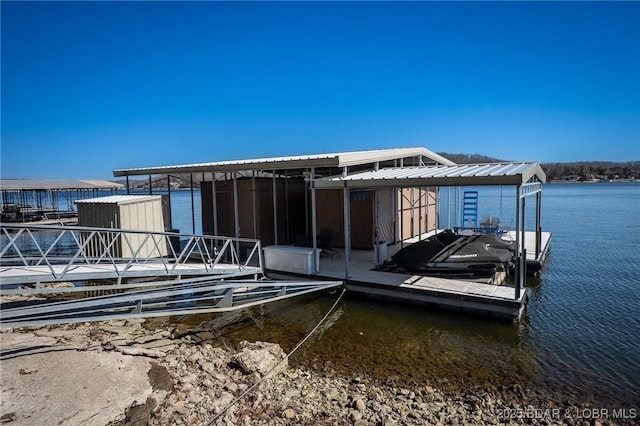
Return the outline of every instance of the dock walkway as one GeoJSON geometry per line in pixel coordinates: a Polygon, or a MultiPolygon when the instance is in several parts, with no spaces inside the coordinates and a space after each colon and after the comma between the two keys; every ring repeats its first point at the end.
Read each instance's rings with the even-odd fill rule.
{"type": "MultiPolygon", "coordinates": [[[[478,313],[517,321],[523,314],[529,292],[524,289],[516,300],[515,287],[492,282],[502,280],[494,279],[481,282],[378,271],[373,270],[374,255],[372,250],[352,250],[349,271],[349,277],[345,284],[348,290],[365,294],[370,297],[402,301],[409,303],[433,305],[448,309],[478,313]]],[[[345,274],[344,261],[344,252],[338,248],[339,256],[321,258],[319,278],[327,279],[344,279],[345,274]]],[[[535,232],[525,232],[525,247],[527,251],[527,259],[545,262],[552,233],[542,232],[541,254],[536,259],[535,252],[535,232]]],[[[400,250],[400,244],[387,247],[389,256],[400,250]]],[[[418,241],[417,237],[404,242],[409,243],[418,241]]],[[[509,233],[514,239],[515,233],[509,233]]]]}
{"type": "Polygon", "coordinates": [[[83,227],[53,226],[25,224],[2,224],[0,236],[0,294],[12,294],[41,289],[43,283],[97,281],[103,280],[114,281],[115,285],[127,284],[127,287],[134,287],[159,278],[179,280],[186,277],[203,277],[207,279],[221,279],[262,275],[263,269],[260,241],[256,240],[172,233],[83,227]]]}
{"type": "Polygon", "coordinates": [[[53,282],[60,281],[61,276],[66,281],[105,280],[123,278],[149,278],[173,276],[177,277],[200,276],[208,275],[213,277],[226,278],[233,275],[247,276],[261,274],[262,271],[260,267],[249,266],[243,267],[239,265],[221,263],[211,266],[195,263],[187,263],[172,265],[168,265],[161,263],[130,264],[124,263],[118,263],[106,264],[78,265],[70,266],[66,265],[10,266],[0,266],[0,279],[3,291],[13,285],[53,282]]]}

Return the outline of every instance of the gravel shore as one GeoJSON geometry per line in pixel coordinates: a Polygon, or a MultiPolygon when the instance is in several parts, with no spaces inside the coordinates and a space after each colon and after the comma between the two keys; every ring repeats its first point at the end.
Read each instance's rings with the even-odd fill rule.
{"type": "Polygon", "coordinates": [[[635,424],[639,414],[634,407],[617,412],[617,407],[607,408],[545,398],[517,385],[486,389],[470,388],[463,391],[445,391],[425,382],[408,388],[399,386],[392,380],[376,382],[360,377],[343,377],[330,368],[311,371],[289,367],[285,353],[276,343],[242,341],[236,348],[222,348],[196,342],[190,335],[176,335],[174,330],[149,329],[143,320],[135,320],[3,330],[0,334],[2,353],[0,360],[2,399],[0,403],[0,422],[11,425],[42,424],[33,417],[51,403],[51,392],[60,400],[78,397],[66,383],[78,383],[78,372],[74,368],[57,370],[55,388],[48,393],[46,380],[38,381],[35,369],[27,370],[32,354],[25,352],[16,357],[11,344],[19,334],[23,343],[31,341],[33,348],[43,344],[39,339],[48,339],[49,350],[39,354],[51,357],[53,353],[90,354],[96,366],[92,377],[80,377],[86,381],[96,380],[100,368],[107,379],[119,374],[107,370],[114,362],[130,366],[130,376],[140,388],[134,393],[130,387],[118,388],[118,383],[104,383],[97,386],[115,386],[117,392],[128,400],[125,406],[106,417],[104,405],[85,404],[87,412],[65,413],[62,406],[60,418],[48,418],[50,424],[143,425],[319,425],[416,425],[431,424],[454,425],[484,424],[571,425],[602,425],[635,424]],[[36,392],[29,392],[28,386],[41,387],[42,401],[38,400],[36,392]],[[17,380],[18,385],[7,386],[10,380],[17,380]]]}

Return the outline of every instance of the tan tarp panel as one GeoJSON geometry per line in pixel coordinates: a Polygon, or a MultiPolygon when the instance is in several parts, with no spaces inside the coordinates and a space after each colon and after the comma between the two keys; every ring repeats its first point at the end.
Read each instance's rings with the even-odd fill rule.
{"type": "MultiPolygon", "coordinates": [[[[245,238],[259,238],[264,246],[275,244],[273,190],[273,180],[269,178],[255,178],[255,192],[252,179],[243,178],[237,180],[238,199],[239,236],[245,238]],[[254,221],[254,191],[255,195],[255,224],[254,221]]],[[[305,235],[305,216],[304,181],[300,179],[290,179],[286,185],[284,179],[276,179],[276,212],[278,232],[278,244],[288,244],[293,242],[297,235],[305,235]]],[[[233,180],[216,181],[216,193],[218,228],[218,235],[236,236],[235,224],[233,180]]],[[[201,186],[203,229],[204,234],[214,234],[212,182],[202,182],[201,186]]]]}
{"type": "Polygon", "coordinates": [[[333,235],[333,239],[332,244],[342,247],[344,246],[344,225],[343,214],[344,210],[343,195],[343,190],[316,190],[316,201],[317,213],[316,222],[318,235],[323,230],[328,229],[332,231],[333,235]]]}
{"type": "MultiPolygon", "coordinates": [[[[350,199],[351,229],[351,244],[353,248],[372,249],[374,241],[374,225],[375,217],[374,202],[378,201],[378,235],[380,240],[391,244],[437,227],[436,191],[422,188],[389,189],[351,191],[350,199]]],[[[264,246],[275,244],[274,231],[273,182],[272,178],[255,178],[255,233],[254,228],[253,183],[249,177],[237,180],[238,190],[239,236],[247,238],[260,238],[264,246]]],[[[305,207],[305,182],[301,179],[289,179],[286,189],[284,179],[276,179],[278,244],[311,244],[310,233],[306,231],[307,222],[311,224],[311,206],[305,207]]],[[[344,248],[344,224],[343,189],[316,190],[317,222],[318,235],[325,229],[331,230],[333,235],[332,245],[344,248]]],[[[233,181],[216,181],[219,235],[235,236],[233,193],[233,181]]],[[[203,233],[214,234],[211,182],[202,182],[201,186],[203,225],[203,233]]],[[[307,199],[310,204],[310,195],[307,199]]]]}
{"type": "MultiPolygon", "coordinates": [[[[350,202],[351,236],[351,244],[352,248],[356,248],[369,249],[373,247],[373,221],[374,217],[373,206],[373,191],[351,191],[350,202]]],[[[344,195],[342,190],[320,190],[316,192],[317,216],[317,231],[319,235],[323,229],[330,229],[333,234],[333,243],[335,246],[344,247],[344,195]]]]}
{"type": "Polygon", "coordinates": [[[396,190],[392,188],[380,188],[376,190],[376,198],[378,206],[378,240],[386,242],[388,244],[395,242],[396,236],[396,222],[397,216],[395,204],[395,200],[396,190]]]}
{"type": "Polygon", "coordinates": [[[403,188],[397,191],[397,202],[398,216],[396,241],[398,241],[417,236],[422,233],[435,229],[437,225],[436,191],[432,189],[416,188],[403,188]]]}

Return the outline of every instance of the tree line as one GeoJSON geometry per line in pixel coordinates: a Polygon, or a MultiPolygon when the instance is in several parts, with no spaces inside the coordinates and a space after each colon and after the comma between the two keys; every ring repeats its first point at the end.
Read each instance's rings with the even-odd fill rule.
{"type": "MultiPolygon", "coordinates": [[[[581,181],[636,180],[640,179],[640,161],[615,162],[605,161],[584,161],[580,162],[563,162],[541,163],[541,166],[547,177],[547,181],[581,181]]],[[[440,153],[439,154],[459,164],[505,162],[505,160],[501,160],[478,154],[462,154],[440,153]]]]}

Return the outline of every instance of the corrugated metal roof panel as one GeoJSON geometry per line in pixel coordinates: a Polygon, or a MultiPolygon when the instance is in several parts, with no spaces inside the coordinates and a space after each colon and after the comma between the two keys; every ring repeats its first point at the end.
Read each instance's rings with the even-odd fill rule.
{"type": "Polygon", "coordinates": [[[87,189],[120,189],[124,187],[122,184],[103,180],[69,180],[29,179],[0,179],[0,189],[9,191],[32,190],[78,190],[87,189]]]}
{"type": "Polygon", "coordinates": [[[123,204],[144,201],[149,201],[154,200],[161,199],[161,195],[113,195],[111,196],[98,197],[94,198],[77,200],[75,201],[76,203],[99,204],[123,204]]]}
{"type": "Polygon", "coordinates": [[[371,150],[289,156],[247,159],[165,166],[122,169],[114,170],[114,176],[175,173],[230,171],[259,170],[282,169],[318,167],[344,167],[403,158],[422,156],[438,163],[451,165],[455,163],[423,147],[381,149],[371,150]]]}
{"type": "Polygon", "coordinates": [[[358,188],[388,186],[439,186],[523,184],[535,176],[540,181],[544,182],[547,178],[538,163],[498,163],[494,164],[469,164],[449,166],[438,166],[389,168],[352,174],[345,177],[339,176],[315,179],[315,188],[340,188],[346,186],[352,188],[358,188]]]}

